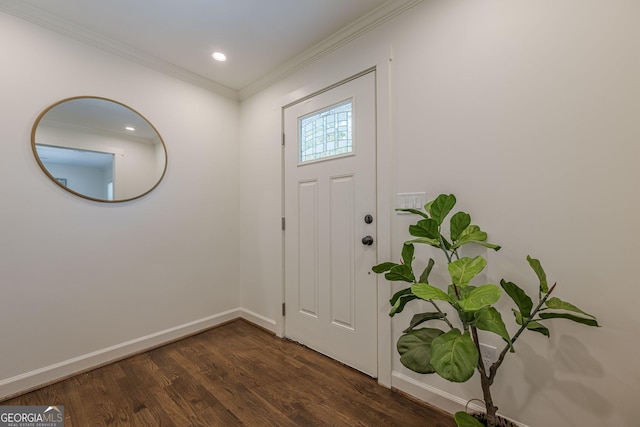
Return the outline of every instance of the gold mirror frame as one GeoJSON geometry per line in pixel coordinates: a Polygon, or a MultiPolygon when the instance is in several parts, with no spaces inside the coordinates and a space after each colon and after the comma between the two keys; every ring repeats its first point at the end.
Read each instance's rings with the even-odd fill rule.
{"type": "MultiPolygon", "coordinates": [[[[58,186],[75,195],[88,200],[107,203],[118,203],[138,199],[153,191],[161,182],[166,172],[168,157],[166,147],[160,133],[143,115],[123,103],[107,98],[92,96],[78,96],[64,99],[53,104],[40,113],[33,125],[31,135],[31,147],[35,158],[42,171],[58,186]],[[110,151],[103,154],[112,154],[113,160],[111,175],[111,189],[114,194],[113,199],[97,197],[67,186],[64,179],[58,178],[51,172],[39,154],[38,149],[68,150],[78,153],[98,153],[103,151],[95,148],[101,144],[94,144],[90,141],[79,139],[71,145],[67,142],[45,143],[36,141],[38,129],[45,133],[56,127],[65,129],[59,132],[81,133],[105,140],[117,141],[114,145],[123,144],[118,149],[123,151],[119,154],[113,153],[114,149],[109,146],[110,151]],[[114,188],[121,192],[116,176],[119,174],[115,171],[124,168],[123,164],[125,156],[124,148],[128,143],[132,147],[143,147],[147,146],[146,150],[154,151],[152,162],[155,162],[154,177],[146,178],[134,184],[145,188],[119,198],[115,194],[114,188]],[[137,127],[135,132],[142,136],[126,135],[125,126],[132,126],[134,121],[137,127]],[[77,112],[67,110],[79,107],[77,112]],[[50,119],[57,114],[58,121],[50,119]],[[58,107],[58,112],[50,113],[58,107]],[[116,125],[112,122],[124,121],[116,125]],[[66,112],[64,117],[60,112],[66,112]],[[121,166],[116,169],[116,163],[121,166]],[[137,141],[141,144],[136,146],[137,141]]],[[[133,171],[135,165],[131,163],[127,167],[133,171]]]]}

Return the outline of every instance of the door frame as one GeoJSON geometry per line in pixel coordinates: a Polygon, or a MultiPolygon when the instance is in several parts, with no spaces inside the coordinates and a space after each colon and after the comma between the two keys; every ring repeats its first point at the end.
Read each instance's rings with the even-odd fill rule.
{"type": "MultiPolygon", "coordinates": [[[[343,72],[331,81],[331,76],[323,75],[324,81],[317,81],[314,85],[298,89],[283,98],[280,103],[281,133],[284,136],[284,117],[285,109],[304,100],[370,72],[375,72],[376,108],[376,211],[377,263],[391,260],[392,191],[393,186],[392,163],[391,110],[390,89],[392,56],[391,58],[391,47],[388,45],[376,51],[370,58],[364,58],[356,64],[351,64],[350,70],[343,72]]],[[[391,388],[393,346],[392,345],[391,319],[388,315],[391,286],[383,277],[376,275],[377,299],[377,359],[378,383],[386,387],[391,388]]],[[[282,264],[280,305],[285,302],[285,256],[285,233],[283,229],[282,234],[281,256],[282,264]]],[[[276,336],[284,338],[285,330],[284,314],[278,306],[276,310],[275,328],[276,336]]],[[[284,146],[281,146],[281,213],[284,218],[284,183],[285,177],[284,146]]]]}

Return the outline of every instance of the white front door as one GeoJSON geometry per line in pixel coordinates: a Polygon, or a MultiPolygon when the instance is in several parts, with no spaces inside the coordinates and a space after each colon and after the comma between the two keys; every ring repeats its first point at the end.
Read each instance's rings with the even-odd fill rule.
{"type": "Polygon", "coordinates": [[[370,271],[376,260],[376,115],[375,72],[370,72],[284,109],[285,146],[284,150],[285,232],[285,336],[372,376],[377,377],[377,293],[375,276],[370,271]]]}

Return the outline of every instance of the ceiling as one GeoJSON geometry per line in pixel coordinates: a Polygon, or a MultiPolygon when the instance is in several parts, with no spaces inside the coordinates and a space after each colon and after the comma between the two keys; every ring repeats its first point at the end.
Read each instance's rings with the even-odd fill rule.
{"type": "Polygon", "coordinates": [[[300,66],[325,54],[348,40],[352,39],[406,10],[423,0],[145,0],[3,0],[0,5],[1,10],[104,49],[208,88],[230,97],[241,99],[257,91],[300,66]],[[211,57],[212,51],[223,51],[228,57],[227,62],[216,62],[211,57]]]}

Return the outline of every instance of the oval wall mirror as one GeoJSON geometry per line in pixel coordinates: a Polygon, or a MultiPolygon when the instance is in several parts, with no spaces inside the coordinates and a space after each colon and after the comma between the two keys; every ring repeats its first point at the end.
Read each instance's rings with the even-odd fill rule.
{"type": "Polygon", "coordinates": [[[153,125],[140,114],[124,104],[109,99],[97,97],[74,97],[57,102],[43,111],[34,123],[31,136],[32,150],[39,165],[54,183],[77,196],[100,202],[123,202],[141,197],[153,190],[160,182],[164,176],[167,164],[167,154],[163,140],[153,125]]]}

